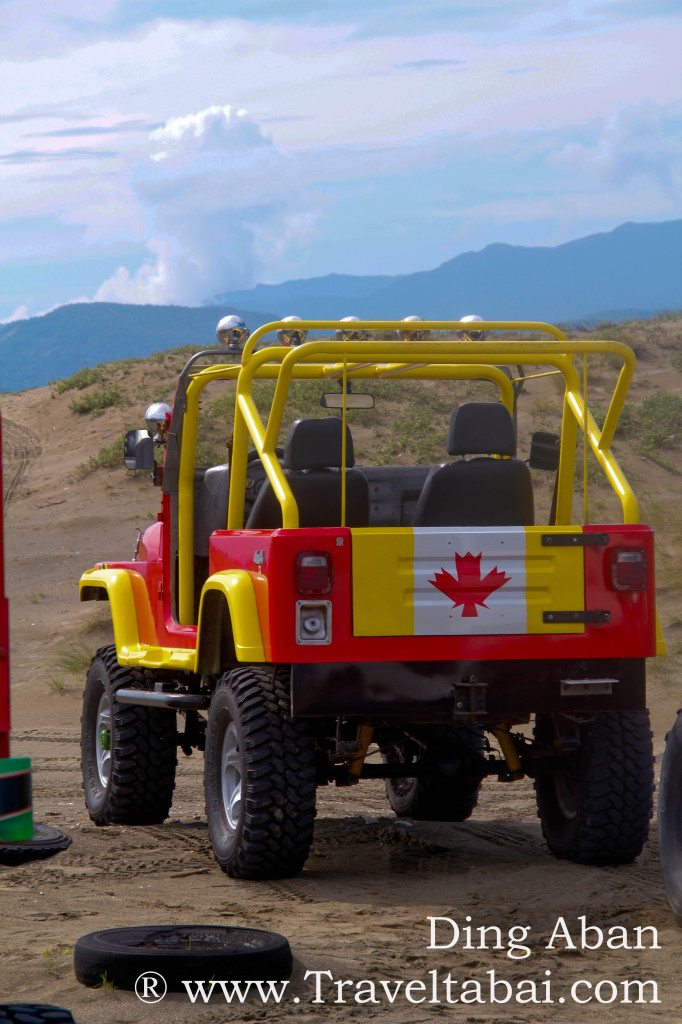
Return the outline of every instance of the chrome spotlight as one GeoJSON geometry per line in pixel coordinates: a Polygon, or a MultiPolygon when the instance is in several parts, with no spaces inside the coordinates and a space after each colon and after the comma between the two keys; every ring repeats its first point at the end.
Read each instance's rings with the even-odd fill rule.
{"type": "Polygon", "coordinates": [[[242,318],[234,314],[223,317],[219,322],[216,329],[216,336],[219,342],[224,343],[229,352],[241,352],[249,336],[250,332],[242,318]]]}
{"type": "MultiPolygon", "coordinates": [[[[467,329],[458,333],[458,340],[463,341],[469,340],[472,341],[483,341],[487,339],[488,335],[488,331],[472,331],[467,329]]],[[[483,318],[477,315],[468,315],[461,318],[461,323],[478,322],[482,322],[483,318]]]]}
{"type": "Polygon", "coordinates": [[[172,412],[172,408],[167,403],[157,402],[150,405],[145,412],[145,420],[148,431],[152,436],[155,444],[160,445],[164,443],[165,439],[165,435],[169,425],[172,412]]]}
{"type": "Polygon", "coordinates": [[[307,329],[295,329],[293,325],[297,322],[301,322],[301,318],[295,315],[291,315],[283,318],[283,322],[292,324],[292,328],[280,329],[277,332],[277,337],[279,344],[286,346],[298,346],[306,340],[308,333],[307,329]]]}
{"type": "MultiPolygon", "coordinates": [[[[430,332],[427,330],[414,329],[405,327],[400,329],[396,332],[398,337],[404,341],[422,341],[426,339],[430,332]]],[[[411,315],[403,318],[401,322],[407,324],[423,322],[423,317],[416,315],[411,315]]]]}
{"type": "Polygon", "coordinates": [[[366,340],[369,336],[369,332],[363,329],[353,329],[351,325],[359,322],[360,318],[356,316],[348,316],[339,321],[343,324],[347,324],[350,326],[342,328],[341,333],[342,340],[347,341],[359,341],[366,340]]]}

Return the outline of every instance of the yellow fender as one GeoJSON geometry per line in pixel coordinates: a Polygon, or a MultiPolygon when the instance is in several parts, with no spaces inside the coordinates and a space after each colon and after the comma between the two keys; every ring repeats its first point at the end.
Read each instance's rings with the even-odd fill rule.
{"type": "Polygon", "coordinates": [[[152,613],[144,579],[139,572],[122,569],[100,567],[85,572],[79,582],[80,601],[108,600],[110,604],[118,664],[155,669],[171,669],[194,672],[196,663],[196,652],[194,648],[175,648],[158,645],[152,613]]]}
{"type": "Polygon", "coordinates": [[[129,571],[122,569],[95,568],[84,572],[79,582],[79,601],[108,600],[110,604],[116,648],[120,661],[126,662],[130,653],[139,651],[140,642],[133,588],[129,571]]]}
{"type": "Polygon", "coordinates": [[[254,587],[250,574],[244,570],[227,570],[214,573],[204,584],[200,603],[197,645],[197,672],[213,674],[220,670],[221,650],[224,633],[224,618],[220,613],[221,604],[228,609],[229,621],[225,624],[231,631],[231,642],[234,648],[234,655],[239,662],[265,662],[266,659],[254,587]]]}

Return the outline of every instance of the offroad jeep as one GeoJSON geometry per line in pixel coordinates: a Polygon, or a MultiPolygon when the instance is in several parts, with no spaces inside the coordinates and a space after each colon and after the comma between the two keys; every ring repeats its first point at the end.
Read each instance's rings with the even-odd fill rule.
{"type": "Polygon", "coordinates": [[[334,338],[256,348],[267,333],[286,329],[284,321],[263,326],[245,343],[240,364],[212,350],[191,357],[180,377],[172,411],[155,410],[152,432],[132,431],[126,439],[126,464],[151,469],[163,492],[159,519],[142,534],[132,561],[103,562],[82,574],[80,600],[109,600],[115,643],[98,651],[87,676],[82,722],[84,798],[96,824],[161,822],[172,804],[177,747],[204,750],[206,811],[214,854],[224,871],[238,878],[289,877],[302,869],[313,837],[316,786],[385,778],[389,802],[398,816],[461,822],[472,813],[486,774],[504,781],[533,777],[543,832],[555,856],[592,864],[628,863],[642,851],[652,810],[653,756],[645,692],[645,659],[664,649],[655,611],[653,531],[638,522],[638,504],[610,448],[636,360],[626,345],[610,341],[568,341],[560,329],[541,323],[481,322],[473,341],[466,322],[421,322],[418,342],[397,322],[359,322],[303,321],[297,327],[338,333],[334,338]],[[435,465],[356,465],[353,432],[362,434],[361,417],[389,387],[470,388],[483,381],[495,400],[453,403],[449,427],[432,431],[442,454],[435,465]],[[528,463],[517,458],[516,400],[519,385],[511,365],[561,380],[561,437],[542,430],[533,435],[528,463]],[[216,384],[231,393],[218,401],[227,455],[210,466],[198,465],[200,413],[206,410],[205,389],[216,384]],[[619,373],[600,428],[587,409],[588,357],[618,363],[619,373]],[[588,452],[611,486],[622,522],[588,523],[588,452]],[[302,381],[321,404],[283,431],[287,401],[302,381]],[[535,522],[538,489],[552,484],[552,501],[541,525],[535,522]],[[582,474],[583,510],[574,514],[574,483],[582,474]],[[380,340],[375,335],[402,329],[402,340],[380,340]]]}

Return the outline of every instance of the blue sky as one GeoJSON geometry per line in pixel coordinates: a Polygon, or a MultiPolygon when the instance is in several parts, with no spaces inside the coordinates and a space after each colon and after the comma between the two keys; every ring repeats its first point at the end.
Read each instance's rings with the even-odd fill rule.
{"type": "Polygon", "coordinates": [[[480,0],[476,3],[390,0],[92,0],[76,15],[73,0],[0,0],[0,321],[35,314],[72,300],[201,304],[223,291],[329,273],[394,274],[430,268],[460,253],[498,241],[524,245],[554,245],[626,222],[667,220],[682,217],[682,14],[678,0],[480,0]]]}

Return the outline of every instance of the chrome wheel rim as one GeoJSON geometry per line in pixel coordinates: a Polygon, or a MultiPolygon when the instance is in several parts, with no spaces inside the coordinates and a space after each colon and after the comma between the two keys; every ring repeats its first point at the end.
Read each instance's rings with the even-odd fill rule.
{"type": "Polygon", "coordinates": [[[238,826],[241,808],[242,792],[242,766],[238,732],[234,722],[230,722],[223,738],[221,757],[221,790],[224,814],[230,829],[234,831],[238,826]]]}
{"type": "MultiPolygon", "coordinates": [[[[411,796],[417,785],[417,777],[395,777],[387,780],[388,785],[397,798],[404,798],[411,796]]],[[[393,764],[397,763],[404,764],[406,760],[403,750],[397,746],[393,746],[384,752],[384,762],[388,764],[393,764]]]]}
{"type": "Polygon", "coordinates": [[[111,770],[111,732],[112,724],[111,703],[105,691],[100,698],[97,711],[95,730],[95,746],[98,777],[102,787],[106,788],[109,782],[111,770]]]}

